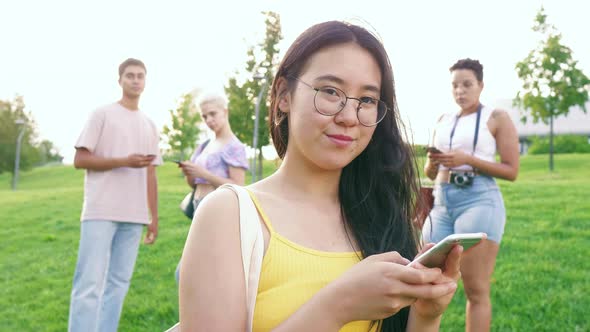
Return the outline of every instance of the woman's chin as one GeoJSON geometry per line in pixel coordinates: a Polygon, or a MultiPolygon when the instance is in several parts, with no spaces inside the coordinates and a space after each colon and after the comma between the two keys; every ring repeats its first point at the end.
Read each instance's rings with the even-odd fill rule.
{"type": "Polygon", "coordinates": [[[320,161],[316,163],[317,166],[323,170],[328,171],[340,171],[345,167],[353,161],[348,158],[332,158],[330,159],[325,159],[320,161]]]}

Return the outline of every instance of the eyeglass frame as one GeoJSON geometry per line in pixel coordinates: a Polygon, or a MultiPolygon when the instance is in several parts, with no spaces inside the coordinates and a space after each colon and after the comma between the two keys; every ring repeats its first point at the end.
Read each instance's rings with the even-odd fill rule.
{"type": "Polygon", "coordinates": [[[376,123],[369,125],[364,124],[359,117],[359,113],[362,104],[368,104],[362,101],[358,98],[352,97],[347,96],[345,92],[338,88],[330,86],[324,86],[317,88],[305,82],[299,78],[291,75],[288,76],[292,78],[301,83],[302,83],[315,91],[314,98],[314,107],[317,112],[325,116],[335,116],[344,110],[349,99],[352,99],[358,101],[358,105],[356,108],[356,113],[359,123],[366,127],[373,127],[378,125],[385,117],[387,113],[390,109],[385,102],[380,99],[369,97],[385,105],[385,110],[383,116],[376,123]],[[333,114],[325,114],[319,110],[316,104],[316,98],[318,93],[321,89],[328,87],[335,89],[341,92],[346,99],[340,110],[333,114]]]}

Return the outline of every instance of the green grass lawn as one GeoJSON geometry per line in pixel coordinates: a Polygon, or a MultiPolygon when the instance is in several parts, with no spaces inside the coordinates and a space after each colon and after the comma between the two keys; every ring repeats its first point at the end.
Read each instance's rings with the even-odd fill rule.
{"type": "MultiPolygon", "coordinates": [[[[523,158],[519,179],[514,183],[500,181],[508,212],[506,231],[494,275],[492,293],[494,331],[590,331],[590,281],[590,199],[590,155],[556,155],[556,173],[547,173],[547,156],[528,156],[523,158]]],[[[79,218],[82,201],[83,173],[70,167],[45,167],[22,173],[18,192],[10,192],[10,174],[0,174],[0,255],[0,331],[65,331],[67,327],[68,305],[79,237],[79,218]]],[[[132,283],[125,304],[120,324],[120,331],[162,331],[177,321],[178,313],[176,286],[173,275],[190,223],[177,208],[188,189],[174,164],[168,163],[159,168],[160,232],[156,246],[141,246],[132,283]]],[[[461,287],[443,319],[441,331],[464,331],[464,296],[461,287]]],[[[272,171],[274,164],[270,162],[265,165],[265,175],[272,171]]]]}

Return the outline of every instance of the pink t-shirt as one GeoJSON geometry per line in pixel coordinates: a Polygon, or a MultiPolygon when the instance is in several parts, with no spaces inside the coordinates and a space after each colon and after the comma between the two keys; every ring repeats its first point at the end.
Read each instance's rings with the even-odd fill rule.
{"type": "MultiPolygon", "coordinates": [[[[155,154],[156,158],[151,165],[160,165],[162,160],[158,146],[159,134],[153,122],[142,111],[130,111],[118,103],[114,103],[95,110],[90,116],[76,143],[75,148],[85,148],[97,156],[107,158],[117,158],[126,157],[131,154],[155,154]]],[[[81,220],[104,220],[148,224],[150,220],[147,199],[147,168],[138,168],[123,167],[104,171],[86,170],[84,189],[84,202],[81,216],[81,220]]]]}

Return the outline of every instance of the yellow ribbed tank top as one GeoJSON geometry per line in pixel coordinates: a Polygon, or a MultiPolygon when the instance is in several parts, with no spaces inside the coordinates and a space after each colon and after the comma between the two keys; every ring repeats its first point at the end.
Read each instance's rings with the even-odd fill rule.
{"type": "MultiPolygon", "coordinates": [[[[267,250],[263,259],[253,320],[253,332],[263,332],[270,331],[284,321],[295,312],[322,288],[360,261],[360,252],[324,252],[304,247],[289,240],[274,231],[270,222],[255,196],[251,192],[250,195],[270,233],[270,238],[267,250]]],[[[345,332],[369,332],[371,321],[357,321],[346,324],[340,331],[345,332]]],[[[376,323],[370,331],[378,331],[376,323]]]]}

